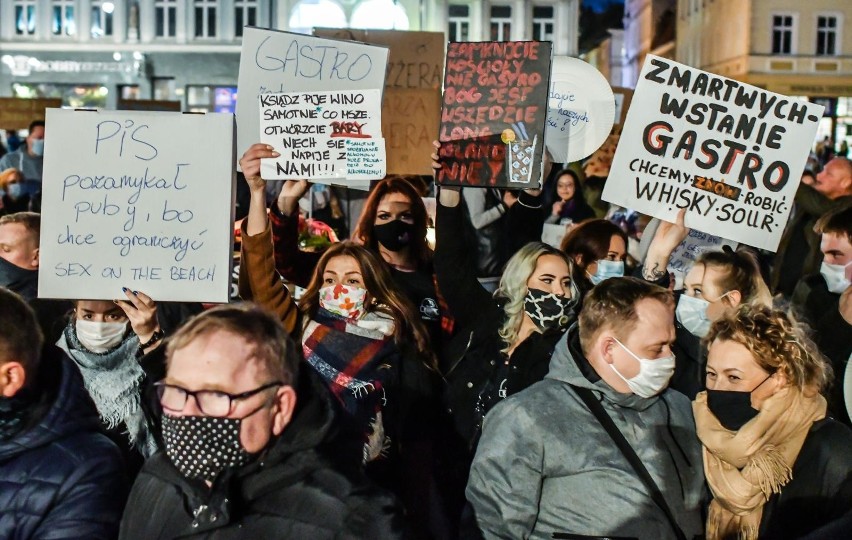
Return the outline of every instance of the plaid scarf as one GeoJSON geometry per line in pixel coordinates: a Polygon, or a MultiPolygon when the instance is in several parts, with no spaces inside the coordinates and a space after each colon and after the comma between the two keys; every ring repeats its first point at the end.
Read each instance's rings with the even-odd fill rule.
{"type": "Polygon", "coordinates": [[[372,431],[371,423],[387,404],[385,390],[399,363],[399,352],[393,341],[393,321],[385,316],[372,312],[357,320],[346,319],[320,308],[315,316],[305,327],[302,340],[304,358],[322,378],[335,398],[340,402],[345,412],[356,421],[358,427],[367,437],[372,431]]]}

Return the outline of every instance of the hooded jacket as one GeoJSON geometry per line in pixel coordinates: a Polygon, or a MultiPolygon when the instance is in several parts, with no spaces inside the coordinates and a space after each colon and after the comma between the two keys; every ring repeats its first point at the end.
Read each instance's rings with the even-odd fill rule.
{"type": "Polygon", "coordinates": [[[700,512],[704,482],[700,444],[696,436],[690,403],[683,395],[671,390],[648,399],[615,391],[596,374],[580,350],[578,328],[575,324],[556,347],[546,379],[503,401],[488,414],[467,487],[467,497],[475,511],[478,524],[486,539],[552,538],[554,533],[600,537],[619,537],[649,539],[672,539],[676,536],[663,512],[653,501],[648,490],[602,426],[584,404],[573,387],[589,388],[636,452],[664,496],[687,539],[704,532],[700,512]]]}
{"type": "Polygon", "coordinates": [[[238,469],[223,472],[209,488],[202,482],[184,478],[164,453],[158,453],[146,463],[133,487],[121,525],[120,538],[149,540],[170,538],[251,539],[269,538],[290,539],[320,539],[401,538],[400,515],[391,497],[372,487],[353,471],[346,473],[332,467],[324,455],[331,451],[332,404],[325,390],[308,369],[303,369],[297,394],[297,408],[291,421],[284,431],[258,459],[238,469]]]}
{"type": "Polygon", "coordinates": [[[50,348],[51,356],[42,359],[42,368],[46,382],[42,388],[42,399],[33,408],[34,414],[42,417],[31,419],[34,426],[0,443],[0,538],[115,539],[127,491],[120,454],[115,445],[99,432],[100,421],[74,365],[57,350],[50,348]]]}

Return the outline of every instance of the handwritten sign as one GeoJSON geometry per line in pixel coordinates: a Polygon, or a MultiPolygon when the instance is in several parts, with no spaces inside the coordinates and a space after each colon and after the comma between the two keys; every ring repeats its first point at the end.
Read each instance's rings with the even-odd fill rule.
{"type": "Polygon", "coordinates": [[[258,141],[259,125],[259,95],[269,93],[320,91],[332,89],[351,90],[382,89],[384,84],[388,53],[388,48],[359,43],[331,40],[300,34],[246,27],[243,34],[238,89],[240,98],[237,102],[237,154],[242,155],[248,147],[258,141]]]}
{"type": "Polygon", "coordinates": [[[649,54],[637,85],[602,197],[606,201],[673,222],[679,209],[687,208],[686,223],[689,227],[773,252],[777,247],[793,203],[794,196],[823,111],[823,106],[790,98],[649,54]]]}
{"type": "Polygon", "coordinates": [[[442,167],[437,176],[438,184],[488,187],[495,186],[521,188],[533,188],[541,185],[543,141],[549,84],[551,42],[464,42],[448,44],[448,48],[439,141],[442,167]]]}
{"type": "Polygon", "coordinates": [[[611,89],[607,81],[599,71],[585,61],[569,57],[554,57],[552,65],[545,137],[547,146],[555,162],[566,163],[578,161],[590,155],[602,145],[610,133],[615,115],[615,100],[611,89]]]}
{"type": "Polygon", "coordinates": [[[260,104],[261,142],[271,145],[281,154],[278,158],[264,159],[261,164],[261,176],[266,179],[338,179],[363,180],[380,179],[385,176],[384,141],[381,137],[381,90],[342,91],[263,94],[258,97],[260,104]],[[351,145],[356,157],[350,157],[348,141],[372,141],[370,145],[351,145]]]}
{"type": "Polygon", "coordinates": [[[701,254],[708,251],[721,251],[724,245],[728,245],[732,248],[736,248],[737,243],[727,240],[696,230],[690,230],[688,237],[678,245],[672,254],[667,268],[670,273],[674,275],[675,279],[675,289],[679,289],[683,287],[683,282],[684,278],[701,254]]]}
{"type": "Polygon", "coordinates": [[[234,189],[233,115],[226,114],[187,115],[178,113],[114,111],[80,111],[48,109],[46,123],[51,135],[45,142],[45,152],[40,253],[39,296],[49,298],[123,299],[122,287],[143,291],[156,300],[222,302],[228,301],[233,233],[234,189]]]}

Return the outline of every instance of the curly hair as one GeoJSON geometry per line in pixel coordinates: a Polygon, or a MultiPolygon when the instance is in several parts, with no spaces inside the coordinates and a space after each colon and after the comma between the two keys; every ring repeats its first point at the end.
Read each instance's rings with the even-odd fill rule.
{"type": "MultiPolygon", "coordinates": [[[[524,303],[528,288],[527,283],[534,272],[539,258],[545,255],[554,255],[565,261],[569,270],[569,275],[572,275],[572,263],[563,252],[546,244],[538,242],[532,242],[527,244],[515,253],[508,262],[500,280],[499,285],[494,294],[495,298],[500,298],[505,302],[504,306],[505,320],[498,333],[505,345],[501,352],[507,352],[514,344],[517,339],[524,315],[524,303]]],[[[579,295],[572,279],[572,286],[570,292],[572,299],[577,300],[579,295]]]]}
{"type": "Polygon", "coordinates": [[[827,388],[832,378],[832,368],[815,344],[805,333],[801,325],[790,315],[780,310],[774,310],[761,305],[744,304],[735,312],[713,323],[708,334],[704,339],[704,344],[708,347],[716,340],[726,340],[738,343],[746,347],[760,367],[771,374],[780,370],[785,376],[788,382],[801,390],[812,388],[821,392],[827,388]]]}

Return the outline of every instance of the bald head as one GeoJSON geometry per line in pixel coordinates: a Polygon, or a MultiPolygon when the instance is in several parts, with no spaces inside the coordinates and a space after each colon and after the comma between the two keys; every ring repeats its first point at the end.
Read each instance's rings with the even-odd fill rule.
{"type": "Polygon", "coordinates": [[[830,199],[835,199],[852,194],[852,161],[843,157],[836,157],[828,162],[822,172],[817,175],[814,187],[815,189],[830,199]]]}

